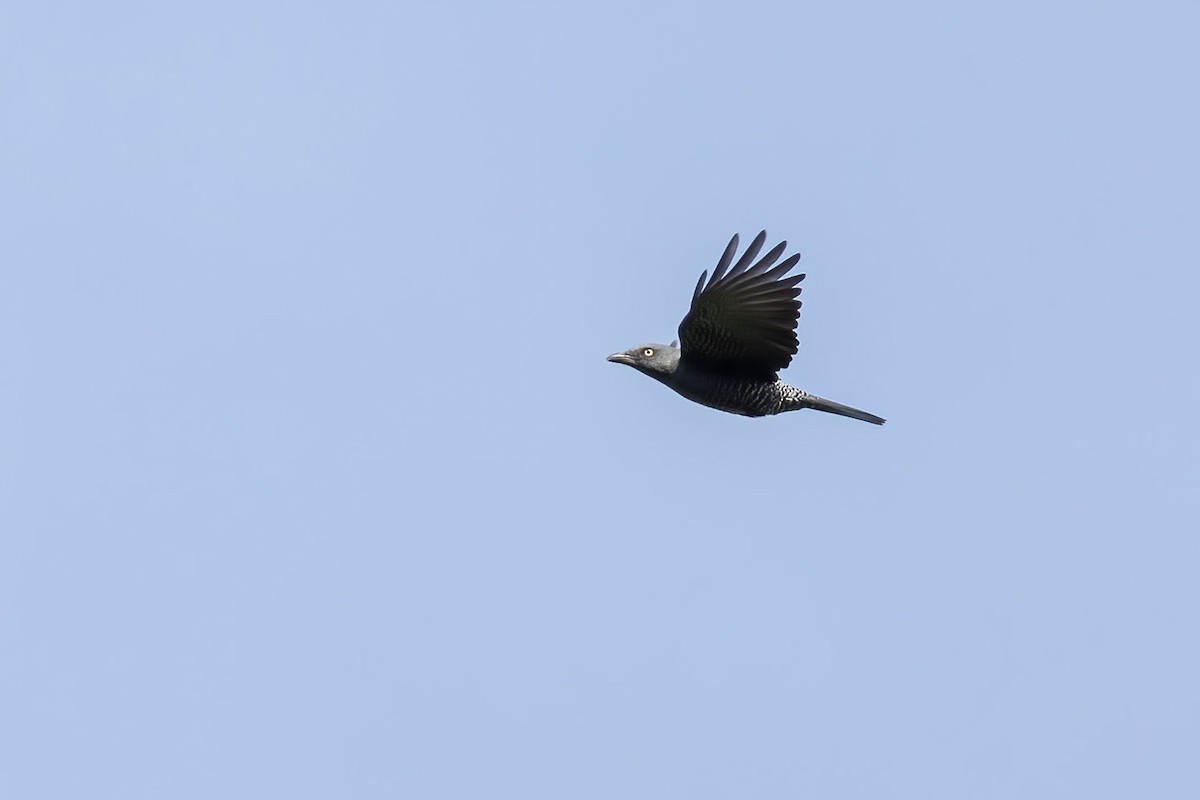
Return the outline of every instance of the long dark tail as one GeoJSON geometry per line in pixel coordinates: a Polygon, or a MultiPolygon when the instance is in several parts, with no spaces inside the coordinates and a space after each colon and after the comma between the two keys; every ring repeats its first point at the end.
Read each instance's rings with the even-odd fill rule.
{"type": "Polygon", "coordinates": [[[880,425],[885,423],[885,419],[864,411],[818,397],[809,394],[805,401],[806,407],[826,412],[840,415],[880,425]]]}
{"type": "Polygon", "coordinates": [[[886,420],[870,413],[816,396],[790,386],[784,385],[783,410],[810,408],[825,412],[844,416],[878,425],[884,424],[886,420]]]}

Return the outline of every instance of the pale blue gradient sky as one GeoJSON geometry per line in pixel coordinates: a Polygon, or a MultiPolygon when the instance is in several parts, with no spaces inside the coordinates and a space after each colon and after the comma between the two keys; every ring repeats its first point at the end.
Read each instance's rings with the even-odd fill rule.
{"type": "Polygon", "coordinates": [[[1200,377],[1195,299],[1200,290],[1200,11],[1195,4],[702,4],[68,3],[14,3],[0,12],[0,531],[0,797],[31,798],[1090,798],[1200,797],[1200,377]],[[765,229],[804,252],[806,303],[790,383],[890,418],[883,428],[810,412],[750,421],[698,407],[603,357],[645,340],[671,340],[699,272],[713,265],[730,234],[765,229]]]}

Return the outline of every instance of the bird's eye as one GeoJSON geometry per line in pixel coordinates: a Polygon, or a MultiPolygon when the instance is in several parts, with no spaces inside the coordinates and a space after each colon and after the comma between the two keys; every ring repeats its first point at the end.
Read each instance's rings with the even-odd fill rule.
{"type": "Polygon", "coordinates": [[[651,348],[647,348],[643,350],[643,356],[648,358],[654,356],[654,350],[651,348]]]}

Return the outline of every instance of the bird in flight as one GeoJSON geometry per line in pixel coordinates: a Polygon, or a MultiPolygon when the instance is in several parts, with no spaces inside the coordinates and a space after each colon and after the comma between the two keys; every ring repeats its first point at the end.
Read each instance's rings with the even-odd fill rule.
{"type": "Polygon", "coordinates": [[[740,241],[735,233],[710,277],[705,270],[696,286],[689,311],[678,328],[679,340],[669,345],[648,343],[611,355],[606,360],[627,365],[663,383],[689,400],[726,412],[756,417],[809,408],[882,425],[884,418],[807,393],[780,380],[777,372],[788,366],[799,347],[796,331],[801,305],[799,284],[806,274],[786,275],[801,260],[798,252],[776,264],[786,248],[786,241],[780,243],[751,266],[765,244],[766,232],[762,230],[731,268],[740,241]]]}

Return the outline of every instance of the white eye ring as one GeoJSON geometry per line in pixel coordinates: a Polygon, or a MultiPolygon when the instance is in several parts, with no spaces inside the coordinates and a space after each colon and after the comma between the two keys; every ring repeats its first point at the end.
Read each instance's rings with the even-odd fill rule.
{"type": "Polygon", "coordinates": [[[648,358],[654,356],[654,350],[650,348],[643,349],[643,356],[648,358]]]}

